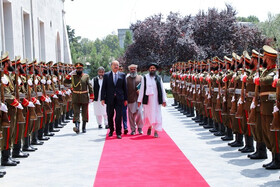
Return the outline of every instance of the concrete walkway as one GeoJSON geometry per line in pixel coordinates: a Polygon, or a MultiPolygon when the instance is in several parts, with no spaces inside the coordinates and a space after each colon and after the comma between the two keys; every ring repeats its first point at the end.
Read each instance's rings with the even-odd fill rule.
{"type": "MultiPolygon", "coordinates": [[[[70,186],[83,186],[88,187],[93,186],[93,184],[105,139],[106,129],[98,130],[95,118],[93,115],[93,106],[90,104],[90,122],[88,125],[88,133],[77,135],[73,133],[71,122],[42,146],[38,146],[38,151],[34,152],[26,159],[20,159],[21,163],[15,167],[8,167],[4,168],[7,172],[6,176],[0,180],[0,186],[15,186],[28,187],[49,186],[53,187],[70,186]]],[[[170,105],[173,99],[170,99],[167,107],[163,109],[163,113],[164,129],[210,185],[215,187],[226,186],[280,186],[280,171],[268,171],[261,167],[263,163],[267,163],[272,159],[270,154],[268,160],[257,160],[255,161],[248,159],[246,154],[242,154],[236,150],[238,149],[227,146],[227,142],[221,141],[219,137],[215,137],[211,133],[199,126],[190,119],[185,117],[172,107],[170,105]]],[[[128,175],[124,179],[130,180],[128,175]]],[[[0,170],[4,169],[1,166],[0,170]]]]}

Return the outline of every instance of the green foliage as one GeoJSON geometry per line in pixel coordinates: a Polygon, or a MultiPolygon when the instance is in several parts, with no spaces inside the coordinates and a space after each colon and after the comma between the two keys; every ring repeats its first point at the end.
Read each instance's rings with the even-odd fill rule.
{"type": "Polygon", "coordinates": [[[259,17],[253,16],[255,15],[251,15],[247,17],[237,17],[237,21],[241,22],[245,22],[258,23],[260,22],[258,18],[259,17]]]}
{"type": "Polygon", "coordinates": [[[262,30],[263,34],[270,38],[271,39],[268,39],[266,43],[269,45],[274,46],[272,47],[280,48],[280,14],[275,15],[269,14],[268,15],[268,20],[265,21],[258,24],[259,28],[262,30]],[[275,44],[275,38],[277,42],[275,44]]]}
{"type": "Polygon", "coordinates": [[[124,43],[124,49],[126,50],[128,46],[132,44],[133,42],[132,37],[132,33],[130,31],[126,31],[124,43]]]}
{"type": "Polygon", "coordinates": [[[67,28],[69,39],[71,54],[73,63],[80,62],[84,64],[88,61],[91,65],[88,67],[88,71],[91,78],[97,75],[97,68],[101,66],[103,66],[107,72],[111,69],[110,68],[109,64],[112,60],[117,59],[123,55],[124,51],[124,50],[120,48],[118,39],[117,35],[107,35],[104,39],[100,40],[101,39],[97,39],[94,41],[92,41],[86,38],[82,38],[79,36],[75,36],[75,31],[73,28],[72,30],[70,26],[67,26],[67,28]]]}

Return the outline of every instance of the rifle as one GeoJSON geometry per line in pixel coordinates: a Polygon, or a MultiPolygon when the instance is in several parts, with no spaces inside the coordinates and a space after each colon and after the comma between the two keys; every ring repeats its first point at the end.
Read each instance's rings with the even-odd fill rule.
{"type": "MultiPolygon", "coordinates": [[[[244,110],[245,94],[245,83],[242,79],[244,78],[241,78],[242,84],[241,93],[241,98],[240,96],[241,103],[239,103],[237,108],[236,117],[237,119],[241,119],[243,118],[244,110]]],[[[243,54],[243,66],[242,75],[241,77],[245,76],[246,75],[245,72],[245,56],[247,51],[244,51],[243,54]]]]}
{"type": "MultiPolygon", "coordinates": [[[[248,116],[248,119],[247,124],[252,125],[256,125],[256,107],[258,106],[259,100],[259,85],[255,84],[255,96],[253,100],[250,109],[251,107],[251,110],[248,116]],[[253,106],[255,107],[252,107],[253,106]]],[[[257,71],[256,73],[255,78],[260,76],[260,49],[258,52],[258,60],[257,71]]]]}
{"type": "MultiPolygon", "coordinates": [[[[195,77],[194,78],[194,82],[195,84],[192,97],[192,102],[195,103],[196,103],[196,92],[197,82],[196,77],[195,77]]],[[[195,62],[194,61],[195,75],[196,76],[197,74],[197,66],[195,62]]],[[[198,61],[197,62],[198,64],[198,61]]]]}
{"type": "MultiPolygon", "coordinates": [[[[1,117],[2,121],[1,122],[2,128],[9,128],[10,126],[10,120],[9,120],[7,112],[5,112],[1,111],[1,117]]],[[[1,103],[5,103],[4,87],[3,83],[1,81],[1,103]]],[[[4,75],[2,60],[3,52],[1,50],[1,69],[0,67],[1,75],[1,79],[4,75]]]]}
{"type": "Polygon", "coordinates": [[[207,108],[208,110],[212,109],[212,86],[210,78],[211,76],[211,63],[213,60],[213,58],[212,58],[209,63],[208,71],[209,73],[209,79],[208,83],[209,91],[207,98],[208,102],[207,108]]]}
{"type": "MultiPolygon", "coordinates": [[[[51,75],[51,79],[52,83],[51,81],[51,86],[53,90],[53,94],[56,94],[56,91],[53,79],[54,79],[53,75],[54,77],[54,73],[51,67],[49,67],[50,69],[51,75]]],[[[59,108],[60,107],[59,103],[58,98],[53,98],[54,100],[54,108],[59,108]]]]}
{"type": "MultiPolygon", "coordinates": [[[[27,88],[27,97],[28,101],[31,101],[31,89],[32,89],[30,85],[29,86],[28,81],[30,78],[30,74],[29,70],[28,61],[25,63],[27,63],[26,66],[27,64],[26,72],[27,88]]],[[[35,120],[37,119],[37,115],[35,111],[35,108],[33,107],[29,107],[28,109],[30,113],[29,114],[30,120],[35,120]]],[[[34,87],[34,84],[33,85],[34,87]]]]}
{"type": "MultiPolygon", "coordinates": [[[[220,114],[224,115],[227,115],[227,93],[228,85],[228,81],[227,79],[224,83],[224,92],[222,106],[222,113],[220,114]]],[[[226,71],[227,73],[227,62],[228,61],[224,60],[225,64],[225,76],[227,76],[226,71]]]]}
{"type": "MultiPolygon", "coordinates": [[[[277,82],[276,85],[276,105],[274,106],[273,117],[272,125],[270,129],[270,131],[280,131],[279,111],[280,105],[280,85],[277,85],[277,82]]],[[[277,48],[277,70],[276,75],[275,75],[278,80],[279,78],[280,70],[279,53],[277,48]]]]}
{"type": "MultiPolygon", "coordinates": [[[[232,95],[233,98],[231,102],[232,104],[230,112],[230,115],[235,116],[237,111],[237,104],[236,100],[235,91],[237,85],[236,84],[237,81],[233,80],[234,81],[234,85],[233,90],[234,88],[233,97],[232,95]]],[[[233,56],[236,56],[234,57],[235,63],[235,76],[237,76],[237,56],[234,52],[233,56]]],[[[233,78],[235,78],[234,76],[233,78]]]]}
{"type": "MultiPolygon", "coordinates": [[[[38,95],[37,84],[39,84],[35,70],[35,64],[36,60],[33,64],[33,82],[35,95],[36,99],[39,99],[38,95]],[[37,79],[37,83],[36,85],[36,81],[37,79]]],[[[42,109],[42,105],[36,104],[35,105],[35,110],[38,118],[39,117],[43,117],[42,109]]]]}
{"type": "MultiPolygon", "coordinates": [[[[50,105],[50,103],[45,102],[43,103],[42,103],[44,107],[47,114],[48,114],[52,113],[52,109],[50,105]]],[[[44,97],[47,97],[45,85],[43,84],[41,84],[42,90],[44,97]]],[[[42,71],[41,73],[42,66],[40,62],[40,65],[39,74],[42,75],[42,71]]],[[[43,76],[42,77],[43,79],[43,76]]]]}
{"type": "MultiPolygon", "coordinates": [[[[218,90],[217,101],[215,109],[215,111],[222,111],[221,96],[221,84],[219,79],[216,80],[218,84],[218,90]]],[[[218,74],[220,77],[220,62],[218,59],[218,74]]]]}
{"type": "MultiPolygon", "coordinates": [[[[17,67],[17,57],[15,57],[15,88],[14,92],[16,93],[14,93],[17,100],[20,101],[19,85],[18,81],[19,79],[19,73],[17,67]]],[[[26,122],[25,118],[23,114],[23,110],[18,108],[17,109],[17,115],[16,113],[17,117],[17,123],[22,124],[22,123],[26,123],[26,122]]]]}

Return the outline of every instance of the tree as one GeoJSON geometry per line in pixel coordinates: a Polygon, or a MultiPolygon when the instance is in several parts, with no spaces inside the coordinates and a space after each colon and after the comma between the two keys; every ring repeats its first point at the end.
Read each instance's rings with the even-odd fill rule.
{"type": "Polygon", "coordinates": [[[124,49],[126,50],[128,46],[132,44],[133,43],[132,36],[131,32],[130,31],[126,31],[124,43],[124,49]]]}
{"type": "Polygon", "coordinates": [[[237,21],[241,22],[245,22],[258,23],[260,22],[258,18],[259,17],[253,16],[255,15],[251,15],[247,17],[237,17],[237,21]]]}

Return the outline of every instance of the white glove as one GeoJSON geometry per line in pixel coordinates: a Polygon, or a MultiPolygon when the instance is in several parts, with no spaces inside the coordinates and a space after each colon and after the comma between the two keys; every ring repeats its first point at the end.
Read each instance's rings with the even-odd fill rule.
{"type": "Polygon", "coordinates": [[[232,96],[232,98],[231,102],[234,102],[235,100],[235,96],[232,96]]]}
{"type": "Polygon", "coordinates": [[[242,98],[239,98],[238,102],[238,106],[239,105],[243,103],[241,99],[242,98]]]}
{"type": "Polygon", "coordinates": [[[59,80],[61,80],[61,75],[59,75],[59,80]]]}
{"type": "Polygon", "coordinates": [[[41,83],[44,84],[46,84],[46,80],[45,79],[41,79],[41,83]]]}
{"type": "Polygon", "coordinates": [[[70,75],[73,76],[71,75],[76,75],[76,70],[74,70],[68,74],[70,75]]]}
{"type": "Polygon", "coordinates": [[[61,93],[63,94],[61,95],[65,97],[65,93],[61,93]]]}
{"type": "Polygon", "coordinates": [[[8,112],[8,108],[7,108],[6,104],[2,103],[1,102],[0,110],[6,113],[8,112]]]}
{"type": "Polygon", "coordinates": [[[278,107],[276,106],[274,106],[274,109],[272,113],[275,113],[279,111],[278,107]]]}
{"type": "Polygon", "coordinates": [[[38,81],[39,83],[38,79],[35,79],[34,83],[36,84],[34,85],[38,85],[38,81]]]}
{"type": "Polygon", "coordinates": [[[50,85],[52,83],[51,80],[47,80],[47,84],[50,85]]]}
{"type": "Polygon", "coordinates": [[[49,104],[50,103],[52,102],[50,98],[47,96],[46,98],[46,102],[47,100],[49,104]]]}
{"type": "Polygon", "coordinates": [[[20,102],[19,105],[15,108],[21,109],[22,111],[23,108],[20,102]]]}
{"type": "Polygon", "coordinates": [[[57,78],[56,77],[52,77],[54,78],[52,79],[55,84],[57,82],[57,78]]]}
{"type": "Polygon", "coordinates": [[[20,78],[18,78],[18,85],[21,85],[22,82],[20,78]]]}
{"type": "Polygon", "coordinates": [[[70,90],[67,90],[66,93],[68,95],[70,95],[71,91],[70,93],[70,90]]]}
{"type": "Polygon", "coordinates": [[[38,99],[35,104],[40,105],[41,105],[40,101],[38,99]]]}
{"type": "Polygon", "coordinates": [[[10,82],[6,79],[7,78],[3,76],[1,79],[1,82],[5,85],[6,85],[10,82]]]}
{"type": "Polygon", "coordinates": [[[53,98],[57,99],[59,97],[55,94],[54,93],[53,98]]]}
{"type": "Polygon", "coordinates": [[[33,84],[31,79],[28,79],[28,85],[30,86],[34,85],[33,84]]]}
{"type": "Polygon", "coordinates": [[[252,102],[250,106],[250,109],[254,109],[256,106],[255,107],[255,102],[252,102]]]}
{"type": "Polygon", "coordinates": [[[223,100],[224,104],[226,101],[226,97],[224,95],[223,100]]]}
{"type": "Polygon", "coordinates": [[[58,91],[58,95],[62,95],[62,92],[60,91],[58,91]]]}
{"type": "Polygon", "coordinates": [[[219,93],[217,96],[217,99],[220,99],[219,93]]]}
{"type": "Polygon", "coordinates": [[[32,108],[36,106],[33,104],[34,103],[29,101],[28,107],[32,107],[32,108]]]}

